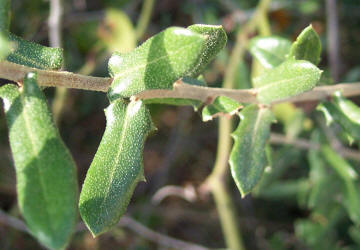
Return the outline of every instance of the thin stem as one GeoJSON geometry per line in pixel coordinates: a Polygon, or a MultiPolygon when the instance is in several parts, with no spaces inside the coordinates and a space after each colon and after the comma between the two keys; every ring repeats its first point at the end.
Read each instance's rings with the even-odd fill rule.
{"type": "Polygon", "coordinates": [[[144,34],[148,26],[151,16],[155,0],[144,0],[144,1],[139,19],[136,29],[136,37],[139,41],[144,34]]]}
{"type": "MultiPolygon", "coordinates": [[[[106,92],[111,84],[112,78],[93,77],[64,71],[53,71],[41,70],[21,65],[16,64],[6,61],[0,61],[0,78],[6,79],[17,82],[22,82],[26,73],[33,72],[37,72],[38,76],[38,84],[41,86],[54,87],[59,86],[78,89],[106,92]]],[[[229,97],[241,103],[257,103],[256,94],[256,89],[236,89],[216,88],[202,87],[185,84],[180,80],[174,84],[173,90],[146,90],[136,95],[137,98],[142,99],[165,98],[182,98],[198,100],[204,102],[210,99],[213,99],[218,96],[224,96],[229,97]]],[[[291,102],[302,102],[323,100],[330,96],[336,91],[341,91],[344,96],[348,97],[360,95],[360,82],[355,83],[346,83],[316,87],[312,90],[292,97],[274,102],[274,103],[291,102]]]]}

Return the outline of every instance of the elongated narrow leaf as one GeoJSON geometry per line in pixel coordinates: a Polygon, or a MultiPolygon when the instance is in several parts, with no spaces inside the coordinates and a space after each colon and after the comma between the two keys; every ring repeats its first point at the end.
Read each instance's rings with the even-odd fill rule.
{"type": "Polygon", "coordinates": [[[290,52],[291,42],[287,39],[275,36],[271,36],[269,37],[259,37],[253,38],[250,42],[249,49],[251,54],[260,62],[263,67],[268,68],[273,68],[279,65],[286,60],[286,55],[290,52]]]}
{"type": "Polygon", "coordinates": [[[121,98],[111,103],[106,110],[107,126],[98,150],[88,172],[82,188],[79,205],[81,217],[94,236],[96,236],[107,231],[118,222],[120,218],[125,212],[135,188],[138,182],[144,180],[142,153],[146,136],[154,129],[149,112],[144,104],[140,101],[132,101],[127,106],[121,98]]]}
{"type": "Polygon", "coordinates": [[[187,76],[193,77],[197,77],[205,68],[212,59],[225,47],[227,40],[227,36],[224,30],[221,25],[213,25],[195,24],[186,28],[196,33],[206,36],[206,41],[198,61],[196,65],[190,72],[187,76]]]}
{"type": "Polygon", "coordinates": [[[13,34],[9,33],[8,34],[9,41],[13,44],[13,49],[6,59],[11,62],[35,68],[40,69],[51,69],[53,70],[62,68],[63,58],[63,50],[60,48],[52,48],[43,46],[23,39],[13,34]]]}
{"type": "Polygon", "coordinates": [[[292,44],[289,55],[288,57],[297,60],[306,60],[316,65],[318,64],[320,60],[321,50],[321,42],[319,37],[315,30],[313,29],[312,25],[309,25],[308,27],[303,30],[297,38],[295,42],[292,44]]]}
{"type": "Polygon", "coordinates": [[[210,104],[205,107],[202,111],[202,117],[203,121],[208,121],[218,116],[225,115],[231,115],[229,116],[236,114],[242,106],[241,104],[234,100],[230,98],[223,96],[219,96],[210,104]]]}
{"type": "MultiPolygon", "coordinates": [[[[163,104],[179,106],[192,106],[196,112],[198,109],[202,104],[202,102],[198,100],[189,99],[181,98],[154,98],[152,99],[145,99],[144,102],[146,104],[163,104]]],[[[198,86],[207,86],[207,84],[201,80],[195,79],[188,77],[183,77],[182,80],[183,83],[186,84],[198,86]]]]}
{"type": "Polygon", "coordinates": [[[359,211],[360,203],[360,196],[358,190],[358,186],[355,181],[358,177],[357,173],[347,161],[345,160],[335,151],[327,145],[321,147],[321,151],[325,159],[335,171],[343,181],[343,184],[345,192],[345,197],[344,204],[348,212],[349,216],[354,223],[360,226],[360,209],[359,211]]]}
{"type": "Polygon", "coordinates": [[[175,27],[171,27],[149,39],[133,51],[126,54],[114,53],[109,61],[109,70],[110,74],[114,79],[112,84],[108,91],[108,95],[111,101],[117,98],[129,97],[144,90],[151,89],[171,89],[175,81],[191,72],[198,64],[198,62],[205,45],[207,37],[183,28],[175,27]]]}
{"type": "Polygon", "coordinates": [[[1,60],[7,57],[7,56],[10,52],[10,44],[8,40],[4,34],[0,29],[0,60],[1,60]]]}
{"type": "Polygon", "coordinates": [[[23,87],[19,89],[14,85],[6,85],[0,88],[0,95],[3,100],[9,128],[9,139],[16,170],[18,201],[21,212],[31,233],[45,246],[52,249],[62,249],[66,246],[75,225],[77,214],[77,182],[75,164],[70,154],[62,141],[50,115],[45,97],[38,87],[35,73],[29,73],[25,78],[23,87]]]}
{"type": "Polygon", "coordinates": [[[254,85],[258,86],[257,91],[257,98],[261,103],[268,104],[272,102],[291,97],[312,89],[318,82],[320,78],[322,71],[318,69],[315,65],[306,61],[298,60],[300,61],[293,60],[289,60],[291,61],[286,61],[277,67],[273,69],[266,72],[253,80],[254,81],[254,85]]]}
{"type": "Polygon", "coordinates": [[[341,125],[341,126],[350,136],[356,140],[360,140],[360,108],[354,103],[347,99],[342,96],[340,92],[336,92],[333,97],[333,102],[324,102],[320,104],[317,109],[323,112],[326,119],[328,125],[334,121],[341,125]]]}
{"type": "Polygon", "coordinates": [[[240,114],[242,120],[237,128],[232,135],[235,141],[231,152],[229,161],[230,163],[232,176],[243,197],[251,191],[259,181],[262,175],[267,162],[265,151],[265,145],[270,133],[270,125],[274,118],[272,112],[266,108],[260,108],[254,104],[246,107],[240,114]]]}
{"type": "Polygon", "coordinates": [[[2,30],[6,30],[6,32],[9,28],[10,20],[10,0],[0,0],[0,31],[2,30]]]}

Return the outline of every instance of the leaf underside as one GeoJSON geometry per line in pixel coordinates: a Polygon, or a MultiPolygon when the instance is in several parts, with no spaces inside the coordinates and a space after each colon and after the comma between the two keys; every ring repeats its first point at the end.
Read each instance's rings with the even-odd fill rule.
{"type": "Polygon", "coordinates": [[[241,104],[234,100],[230,98],[223,96],[218,96],[212,103],[204,107],[202,111],[202,117],[203,121],[208,121],[218,116],[224,115],[228,115],[230,116],[236,114],[238,111],[242,106],[241,104]]]}

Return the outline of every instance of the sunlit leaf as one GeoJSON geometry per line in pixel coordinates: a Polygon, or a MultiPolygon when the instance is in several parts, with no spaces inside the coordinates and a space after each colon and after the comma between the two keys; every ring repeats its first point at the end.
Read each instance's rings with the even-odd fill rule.
{"type": "Polygon", "coordinates": [[[258,86],[257,91],[257,98],[261,103],[268,104],[272,102],[291,97],[312,89],[318,82],[320,78],[322,71],[312,64],[306,61],[302,61],[290,60],[291,61],[286,61],[277,67],[266,72],[253,80],[256,86],[258,86]]]}
{"type": "Polygon", "coordinates": [[[233,133],[232,135],[235,141],[231,152],[229,161],[230,163],[232,176],[243,197],[251,191],[259,181],[262,175],[267,162],[264,148],[270,134],[270,125],[274,118],[272,112],[266,108],[260,108],[254,104],[244,108],[240,114],[242,119],[237,129],[233,133]]]}
{"type": "Polygon", "coordinates": [[[273,36],[268,37],[259,37],[253,38],[250,42],[249,49],[251,54],[260,62],[263,67],[268,68],[273,68],[281,64],[286,59],[286,55],[289,53],[291,45],[290,41],[284,38],[273,36]]]}
{"type": "Polygon", "coordinates": [[[10,54],[7,56],[6,60],[14,63],[23,65],[39,69],[51,69],[53,70],[62,68],[63,58],[63,50],[60,48],[52,48],[43,46],[23,39],[13,34],[10,33],[8,34],[9,40],[12,44],[14,49],[12,49],[10,54]]]}
{"type": "Polygon", "coordinates": [[[63,249],[67,245],[75,224],[77,215],[77,182],[75,164],[69,152],[61,139],[58,131],[53,122],[47,106],[47,101],[37,85],[35,73],[29,73],[25,78],[23,87],[19,88],[14,85],[6,85],[0,88],[0,95],[3,101],[9,128],[9,139],[16,170],[18,201],[21,213],[24,218],[31,233],[45,246],[52,249],[63,249]]]}
{"type": "Polygon", "coordinates": [[[137,183],[144,180],[143,161],[143,150],[145,138],[154,129],[149,112],[144,104],[140,101],[133,101],[127,105],[121,98],[112,102],[106,110],[107,126],[97,152],[89,169],[81,191],[79,206],[81,217],[94,236],[96,236],[107,231],[112,227],[117,224],[120,218],[125,212],[137,183]]]}
{"type": "Polygon", "coordinates": [[[111,100],[118,98],[129,97],[144,90],[151,89],[171,89],[174,82],[183,76],[188,75],[198,65],[200,57],[206,43],[207,36],[196,33],[184,28],[173,27],[161,32],[149,39],[140,46],[131,52],[124,54],[118,53],[114,53],[109,61],[109,70],[110,74],[114,79],[112,84],[108,91],[108,95],[111,100]]]}
{"type": "Polygon", "coordinates": [[[298,60],[306,60],[316,65],[318,64],[320,60],[321,50],[321,42],[319,37],[317,33],[313,28],[312,25],[310,25],[302,31],[299,35],[294,43],[292,44],[288,58],[298,60]]]}
{"type": "Polygon", "coordinates": [[[206,106],[202,111],[202,117],[203,121],[207,121],[211,120],[216,117],[223,115],[227,115],[231,116],[237,113],[242,106],[241,104],[240,104],[236,101],[230,98],[223,96],[219,96],[215,98],[215,99],[212,103],[206,106]]]}

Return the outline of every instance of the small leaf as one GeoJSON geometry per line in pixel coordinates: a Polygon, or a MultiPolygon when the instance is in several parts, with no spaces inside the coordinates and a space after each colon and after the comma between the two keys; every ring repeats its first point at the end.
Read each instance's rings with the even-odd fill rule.
{"type": "Polygon", "coordinates": [[[214,25],[195,24],[186,28],[196,33],[206,36],[206,41],[197,64],[191,71],[187,76],[193,77],[197,77],[205,68],[208,64],[225,46],[227,42],[227,36],[224,30],[221,25],[214,25]]]}
{"type": "Polygon", "coordinates": [[[312,25],[309,25],[308,27],[303,30],[297,38],[295,42],[292,44],[288,58],[298,60],[305,60],[309,61],[315,65],[319,64],[321,52],[321,42],[319,37],[315,30],[313,29],[312,25]]]}
{"type": "Polygon", "coordinates": [[[321,151],[325,159],[335,171],[343,181],[344,190],[345,196],[344,205],[348,212],[349,216],[352,221],[358,225],[360,225],[360,209],[359,211],[360,203],[360,197],[358,191],[358,187],[355,181],[358,177],[357,173],[349,163],[345,160],[335,151],[327,145],[321,147],[321,151]]]}
{"type": "Polygon", "coordinates": [[[171,89],[175,81],[191,72],[198,64],[198,62],[205,45],[207,37],[183,28],[171,27],[149,39],[133,51],[126,54],[114,53],[109,61],[109,70],[110,74],[114,79],[112,84],[108,91],[108,95],[111,100],[119,98],[129,97],[147,89],[171,89]]]}
{"type": "Polygon", "coordinates": [[[328,125],[334,121],[340,124],[343,129],[353,138],[356,140],[360,140],[360,108],[356,104],[342,96],[341,92],[338,91],[333,94],[333,102],[324,102],[319,105],[317,109],[324,113],[328,125]]]}
{"type": "MultiPolygon", "coordinates": [[[[151,99],[146,99],[144,100],[144,104],[163,104],[179,106],[192,106],[194,109],[194,111],[197,111],[198,109],[202,104],[202,102],[198,100],[189,99],[181,98],[155,98],[151,99]]],[[[196,79],[188,77],[183,77],[182,79],[182,83],[185,84],[193,85],[198,86],[202,86],[206,87],[207,85],[206,83],[201,80],[196,79]]]]}
{"type": "Polygon", "coordinates": [[[52,48],[43,46],[23,39],[13,34],[8,33],[8,37],[14,48],[8,56],[6,60],[14,63],[23,65],[34,68],[41,69],[48,69],[54,70],[62,68],[63,58],[63,50],[60,48],[52,48]]]}
{"type": "Polygon", "coordinates": [[[263,67],[268,68],[273,68],[281,64],[286,59],[286,55],[290,52],[291,42],[287,39],[275,36],[271,36],[269,37],[258,37],[251,39],[249,47],[250,53],[260,62],[263,67]]]}
{"type": "Polygon", "coordinates": [[[125,12],[124,12],[119,9],[111,8],[106,10],[104,24],[99,27],[98,32],[99,37],[111,53],[117,51],[123,53],[129,52],[136,48],[136,36],[135,31],[133,25],[131,21],[125,12]]]}
{"type": "Polygon", "coordinates": [[[255,86],[259,86],[257,89],[257,98],[261,103],[268,104],[272,102],[291,97],[312,89],[318,82],[320,78],[322,71],[312,64],[306,61],[300,61],[290,60],[292,61],[287,61],[275,68],[266,72],[253,80],[255,86]]]}
{"type": "Polygon", "coordinates": [[[20,89],[13,85],[6,85],[0,88],[0,96],[2,97],[9,129],[9,139],[16,170],[18,201],[21,213],[24,218],[31,233],[45,246],[52,249],[60,249],[65,248],[73,231],[77,215],[77,182],[75,164],[69,152],[61,139],[58,131],[53,122],[47,106],[47,101],[37,85],[35,73],[28,73],[24,80],[24,86],[20,89]]]}
{"type": "Polygon", "coordinates": [[[213,102],[205,107],[202,111],[202,118],[204,122],[207,121],[211,120],[216,117],[227,114],[231,116],[237,113],[242,106],[241,104],[240,104],[236,101],[228,97],[222,96],[218,96],[213,102]]]}
{"type": "Polygon", "coordinates": [[[232,135],[235,141],[230,156],[230,163],[232,176],[243,197],[251,191],[259,181],[262,175],[267,162],[264,148],[270,134],[270,125],[274,118],[272,112],[266,108],[260,108],[254,104],[246,107],[240,114],[242,120],[237,128],[232,135]]]}
{"type": "Polygon", "coordinates": [[[97,152],[89,169],[81,191],[80,200],[79,204],[81,217],[94,236],[96,236],[107,231],[117,224],[120,218],[125,212],[137,183],[144,180],[143,165],[143,161],[142,157],[145,138],[154,129],[149,112],[145,105],[140,101],[132,101],[127,106],[121,98],[111,103],[109,107],[105,110],[107,121],[106,129],[97,152]]]}

